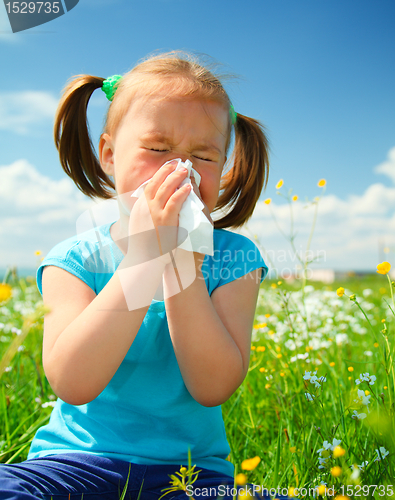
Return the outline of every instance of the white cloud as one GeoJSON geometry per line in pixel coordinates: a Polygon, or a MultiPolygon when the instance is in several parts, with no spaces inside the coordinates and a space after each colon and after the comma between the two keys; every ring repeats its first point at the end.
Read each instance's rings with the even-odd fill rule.
{"type": "Polygon", "coordinates": [[[81,214],[95,203],[82,194],[68,178],[57,181],[40,174],[35,167],[26,160],[19,160],[9,166],[0,166],[0,268],[11,265],[34,268],[37,262],[34,252],[39,249],[45,254],[56,244],[76,234],[76,221],[81,214]]]}
{"type": "Polygon", "coordinates": [[[24,91],[20,92],[4,92],[0,93],[0,130],[8,130],[20,134],[26,134],[34,128],[44,123],[52,123],[58,103],[57,99],[49,93],[40,91],[24,91]]]}
{"type": "Polygon", "coordinates": [[[386,161],[375,167],[374,171],[377,173],[380,173],[388,176],[392,181],[395,185],[395,147],[388,152],[388,158],[386,161]]]}

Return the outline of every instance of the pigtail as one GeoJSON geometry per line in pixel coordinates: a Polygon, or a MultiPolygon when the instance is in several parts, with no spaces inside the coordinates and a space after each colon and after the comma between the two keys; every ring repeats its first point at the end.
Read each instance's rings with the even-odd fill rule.
{"type": "Polygon", "coordinates": [[[235,125],[235,144],[232,157],[233,165],[229,172],[222,177],[220,189],[224,189],[223,193],[219,196],[215,210],[216,211],[233,204],[232,210],[223,218],[214,222],[214,227],[218,229],[231,227],[238,228],[248,221],[252,215],[262,190],[267,185],[269,168],[269,144],[264,132],[264,127],[256,120],[237,113],[237,119],[235,125]]]}
{"type": "Polygon", "coordinates": [[[107,199],[115,195],[105,187],[108,186],[115,190],[114,183],[103,171],[98,160],[89,132],[87,118],[87,105],[94,90],[102,87],[104,79],[88,75],[78,75],[65,88],[55,116],[54,135],[55,143],[58,150],[62,168],[84,194],[91,198],[98,197],[107,199]]]}

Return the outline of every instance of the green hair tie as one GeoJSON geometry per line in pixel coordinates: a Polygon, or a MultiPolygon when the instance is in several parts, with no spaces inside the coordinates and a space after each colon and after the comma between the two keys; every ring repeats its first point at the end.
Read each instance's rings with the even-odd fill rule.
{"type": "Polygon", "coordinates": [[[122,75],[114,75],[104,80],[102,85],[102,89],[106,96],[109,101],[112,101],[115,93],[117,89],[117,83],[122,79],[122,75]]]}
{"type": "Polygon", "coordinates": [[[230,113],[231,121],[232,125],[235,125],[237,118],[237,114],[234,109],[233,105],[231,103],[230,108],[230,113]]]}

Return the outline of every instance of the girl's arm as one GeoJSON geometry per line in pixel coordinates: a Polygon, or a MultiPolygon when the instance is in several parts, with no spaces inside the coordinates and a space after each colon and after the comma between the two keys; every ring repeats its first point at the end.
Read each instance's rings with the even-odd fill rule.
{"type": "MultiPolygon", "coordinates": [[[[192,285],[180,292],[166,298],[165,302],[170,334],[181,373],[187,388],[194,399],[204,406],[216,406],[225,402],[241,384],[247,374],[250,356],[251,335],[257,299],[259,291],[261,268],[216,289],[210,298],[201,270],[204,254],[194,253],[196,270],[196,278],[192,285]]],[[[165,295],[171,295],[169,291],[174,281],[172,268],[167,266],[164,273],[165,295]]],[[[179,249],[177,264],[182,276],[183,254],[179,249]]]]}
{"type": "Polygon", "coordinates": [[[43,365],[46,375],[56,395],[69,404],[80,405],[90,402],[102,392],[117,370],[133,342],[145,316],[162,276],[166,263],[160,260],[152,260],[142,265],[128,267],[124,259],[117,271],[97,296],[91,288],[78,278],[65,270],[52,266],[45,267],[43,273],[43,302],[51,308],[51,312],[44,317],[43,365]],[[145,306],[141,307],[141,296],[145,294],[145,306]],[[134,310],[129,310],[135,296],[136,299],[134,310]]]}

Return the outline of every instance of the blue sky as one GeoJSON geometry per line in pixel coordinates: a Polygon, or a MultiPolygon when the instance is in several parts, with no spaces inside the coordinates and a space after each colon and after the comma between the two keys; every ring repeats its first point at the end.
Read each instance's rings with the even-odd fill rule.
{"type": "MultiPolygon", "coordinates": [[[[0,5],[0,189],[0,268],[10,264],[34,268],[37,259],[31,254],[39,247],[45,254],[59,241],[75,234],[75,219],[88,202],[69,183],[60,166],[52,137],[53,116],[60,93],[68,78],[81,72],[104,77],[125,72],[152,51],[180,49],[207,54],[223,65],[220,70],[240,77],[226,84],[236,110],[260,120],[266,125],[271,145],[271,172],[268,187],[262,198],[273,197],[271,206],[260,203],[249,227],[267,249],[284,250],[288,245],[273,225],[272,212],[285,232],[289,226],[288,209],[276,194],[275,185],[280,178],[284,179],[283,191],[291,187],[300,200],[320,195],[317,180],[326,178],[327,187],[319,212],[314,242],[316,250],[325,250],[327,256],[317,267],[374,269],[380,258],[379,246],[387,247],[386,261],[391,259],[395,246],[395,150],[395,90],[395,5],[393,1],[310,0],[192,1],[182,0],[81,0],[73,10],[50,23],[16,34],[11,33],[5,9],[0,5]],[[62,195],[69,199],[56,203],[62,195]]],[[[103,93],[96,91],[89,108],[92,136],[97,144],[107,103],[103,93]]],[[[304,248],[312,217],[310,212],[298,201],[294,207],[300,249],[304,248]]]]}

